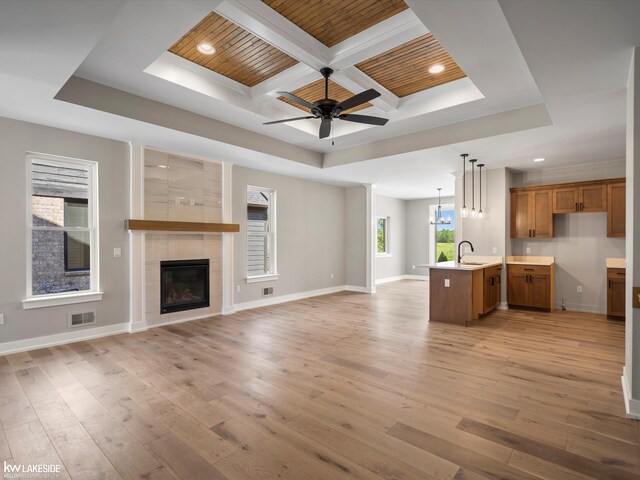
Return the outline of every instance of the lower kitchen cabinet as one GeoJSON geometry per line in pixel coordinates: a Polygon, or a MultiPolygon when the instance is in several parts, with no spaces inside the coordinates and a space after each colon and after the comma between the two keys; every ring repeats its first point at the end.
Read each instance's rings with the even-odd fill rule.
{"type": "Polygon", "coordinates": [[[619,268],[607,268],[607,315],[611,317],[621,318],[625,318],[625,283],[626,273],[625,269],[619,268]]]}
{"type": "Polygon", "coordinates": [[[510,306],[515,306],[537,308],[552,311],[554,304],[554,274],[553,265],[513,265],[509,264],[507,267],[507,301],[510,306]]]}

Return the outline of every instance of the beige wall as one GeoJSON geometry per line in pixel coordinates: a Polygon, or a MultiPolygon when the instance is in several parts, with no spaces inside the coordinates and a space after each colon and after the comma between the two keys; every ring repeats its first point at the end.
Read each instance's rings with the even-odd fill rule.
{"type": "Polygon", "coordinates": [[[390,256],[377,256],[375,261],[376,275],[376,280],[404,275],[405,271],[405,257],[406,247],[405,243],[406,225],[406,201],[380,195],[376,195],[375,205],[376,211],[376,217],[389,217],[389,230],[387,234],[388,238],[390,256]]]}
{"type": "Polygon", "coordinates": [[[239,304],[262,300],[262,287],[273,286],[274,297],[345,285],[345,188],[302,180],[241,167],[234,167],[232,196],[233,222],[240,224],[240,233],[234,236],[234,304],[239,304]],[[250,284],[246,283],[246,190],[248,185],[276,189],[277,255],[277,267],[279,276],[277,280],[250,284]]]}
{"type": "MultiPolygon", "coordinates": [[[[5,315],[4,325],[0,325],[0,343],[68,332],[68,314],[96,310],[96,328],[129,322],[129,256],[128,235],[122,224],[128,216],[129,194],[129,146],[125,143],[53,128],[7,119],[0,118],[0,311],[5,315]],[[102,301],[27,310],[23,310],[21,301],[26,295],[26,212],[28,200],[25,193],[27,165],[26,155],[28,151],[98,161],[99,192],[100,278],[100,286],[105,293],[102,301]],[[122,257],[113,258],[114,247],[122,248],[122,257]]],[[[84,332],[94,327],[83,327],[84,332]]]]}

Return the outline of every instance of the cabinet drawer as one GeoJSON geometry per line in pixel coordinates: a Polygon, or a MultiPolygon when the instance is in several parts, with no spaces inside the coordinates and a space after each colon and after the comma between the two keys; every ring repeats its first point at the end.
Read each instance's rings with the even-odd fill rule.
{"type": "Polygon", "coordinates": [[[509,274],[520,274],[529,275],[533,274],[546,275],[550,275],[550,266],[538,265],[512,265],[508,265],[509,274]]]}
{"type": "Polygon", "coordinates": [[[626,274],[626,270],[621,268],[608,268],[607,271],[607,278],[610,279],[625,279],[626,274]]]}

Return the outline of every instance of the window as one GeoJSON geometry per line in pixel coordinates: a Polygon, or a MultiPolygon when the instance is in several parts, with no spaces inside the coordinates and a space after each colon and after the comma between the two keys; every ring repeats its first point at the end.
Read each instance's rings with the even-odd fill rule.
{"type": "MultiPolygon", "coordinates": [[[[441,214],[444,223],[430,223],[430,237],[433,241],[429,241],[430,247],[430,256],[431,262],[439,263],[451,261],[455,260],[454,248],[455,230],[455,213],[453,205],[442,205],[441,214]]],[[[437,205],[431,205],[429,219],[435,219],[437,214],[437,205]]]]}
{"type": "Polygon", "coordinates": [[[389,240],[389,231],[390,217],[378,217],[376,221],[377,249],[376,256],[386,256],[390,255],[389,240]]]}
{"type": "Polygon", "coordinates": [[[30,182],[30,192],[28,226],[28,269],[27,298],[24,302],[24,308],[33,308],[64,303],[74,303],[99,299],[98,285],[97,178],[97,166],[95,162],[36,154],[27,156],[30,182]],[[85,296],[82,300],[65,301],[51,300],[52,298],[65,299],[75,296],[85,296]]]}
{"type": "Polygon", "coordinates": [[[247,186],[247,282],[277,280],[276,229],[276,190],[247,186]]]}

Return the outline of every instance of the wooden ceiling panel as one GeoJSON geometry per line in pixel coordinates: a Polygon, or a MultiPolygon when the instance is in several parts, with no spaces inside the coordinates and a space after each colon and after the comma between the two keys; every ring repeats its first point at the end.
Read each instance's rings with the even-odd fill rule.
{"type": "Polygon", "coordinates": [[[381,54],[357,64],[356,67],[400,98],[465,77],[466,75],[439,43],[431,33],[429,33],[381,54]],[[428,72],[429,67],[438,64],[445,66],[445,70],[438,74],[432,74],[428,72]]]}
{"type": "Polygon", "coordinates": [[[296,60],[215,12],[212,12],[188,32],[169,49],[170,52],[250,87],[254,86],[298,63],[296,60]],[[210,43],[217,51],[212,55],[201,54],[197,49],[197,45],[203,42],[210,43]]]}
{"type": "MultiPolygon", "coordinates": [[[[325,94],[324,89],[324,79],[320,79],[289,93],[291,93],[311,103],[324,98],[325,94]]],[[[340,102],[346,100],[355,94],[329,79],[329,97],[340,102]]],[[[282,101],[298,108],[308,113],[308,110],[304,107],[286,98],[277,97],[282,101]]],[[[354,112],[371,106],[370,102],[346,111],[344,112],[354,112]]]]}
{"type": "Polygon", "coordinates": [[[262,1],[293,23],[328,47],[331,47],[409,8],[403,0],[264,0],[262,1]]]}

